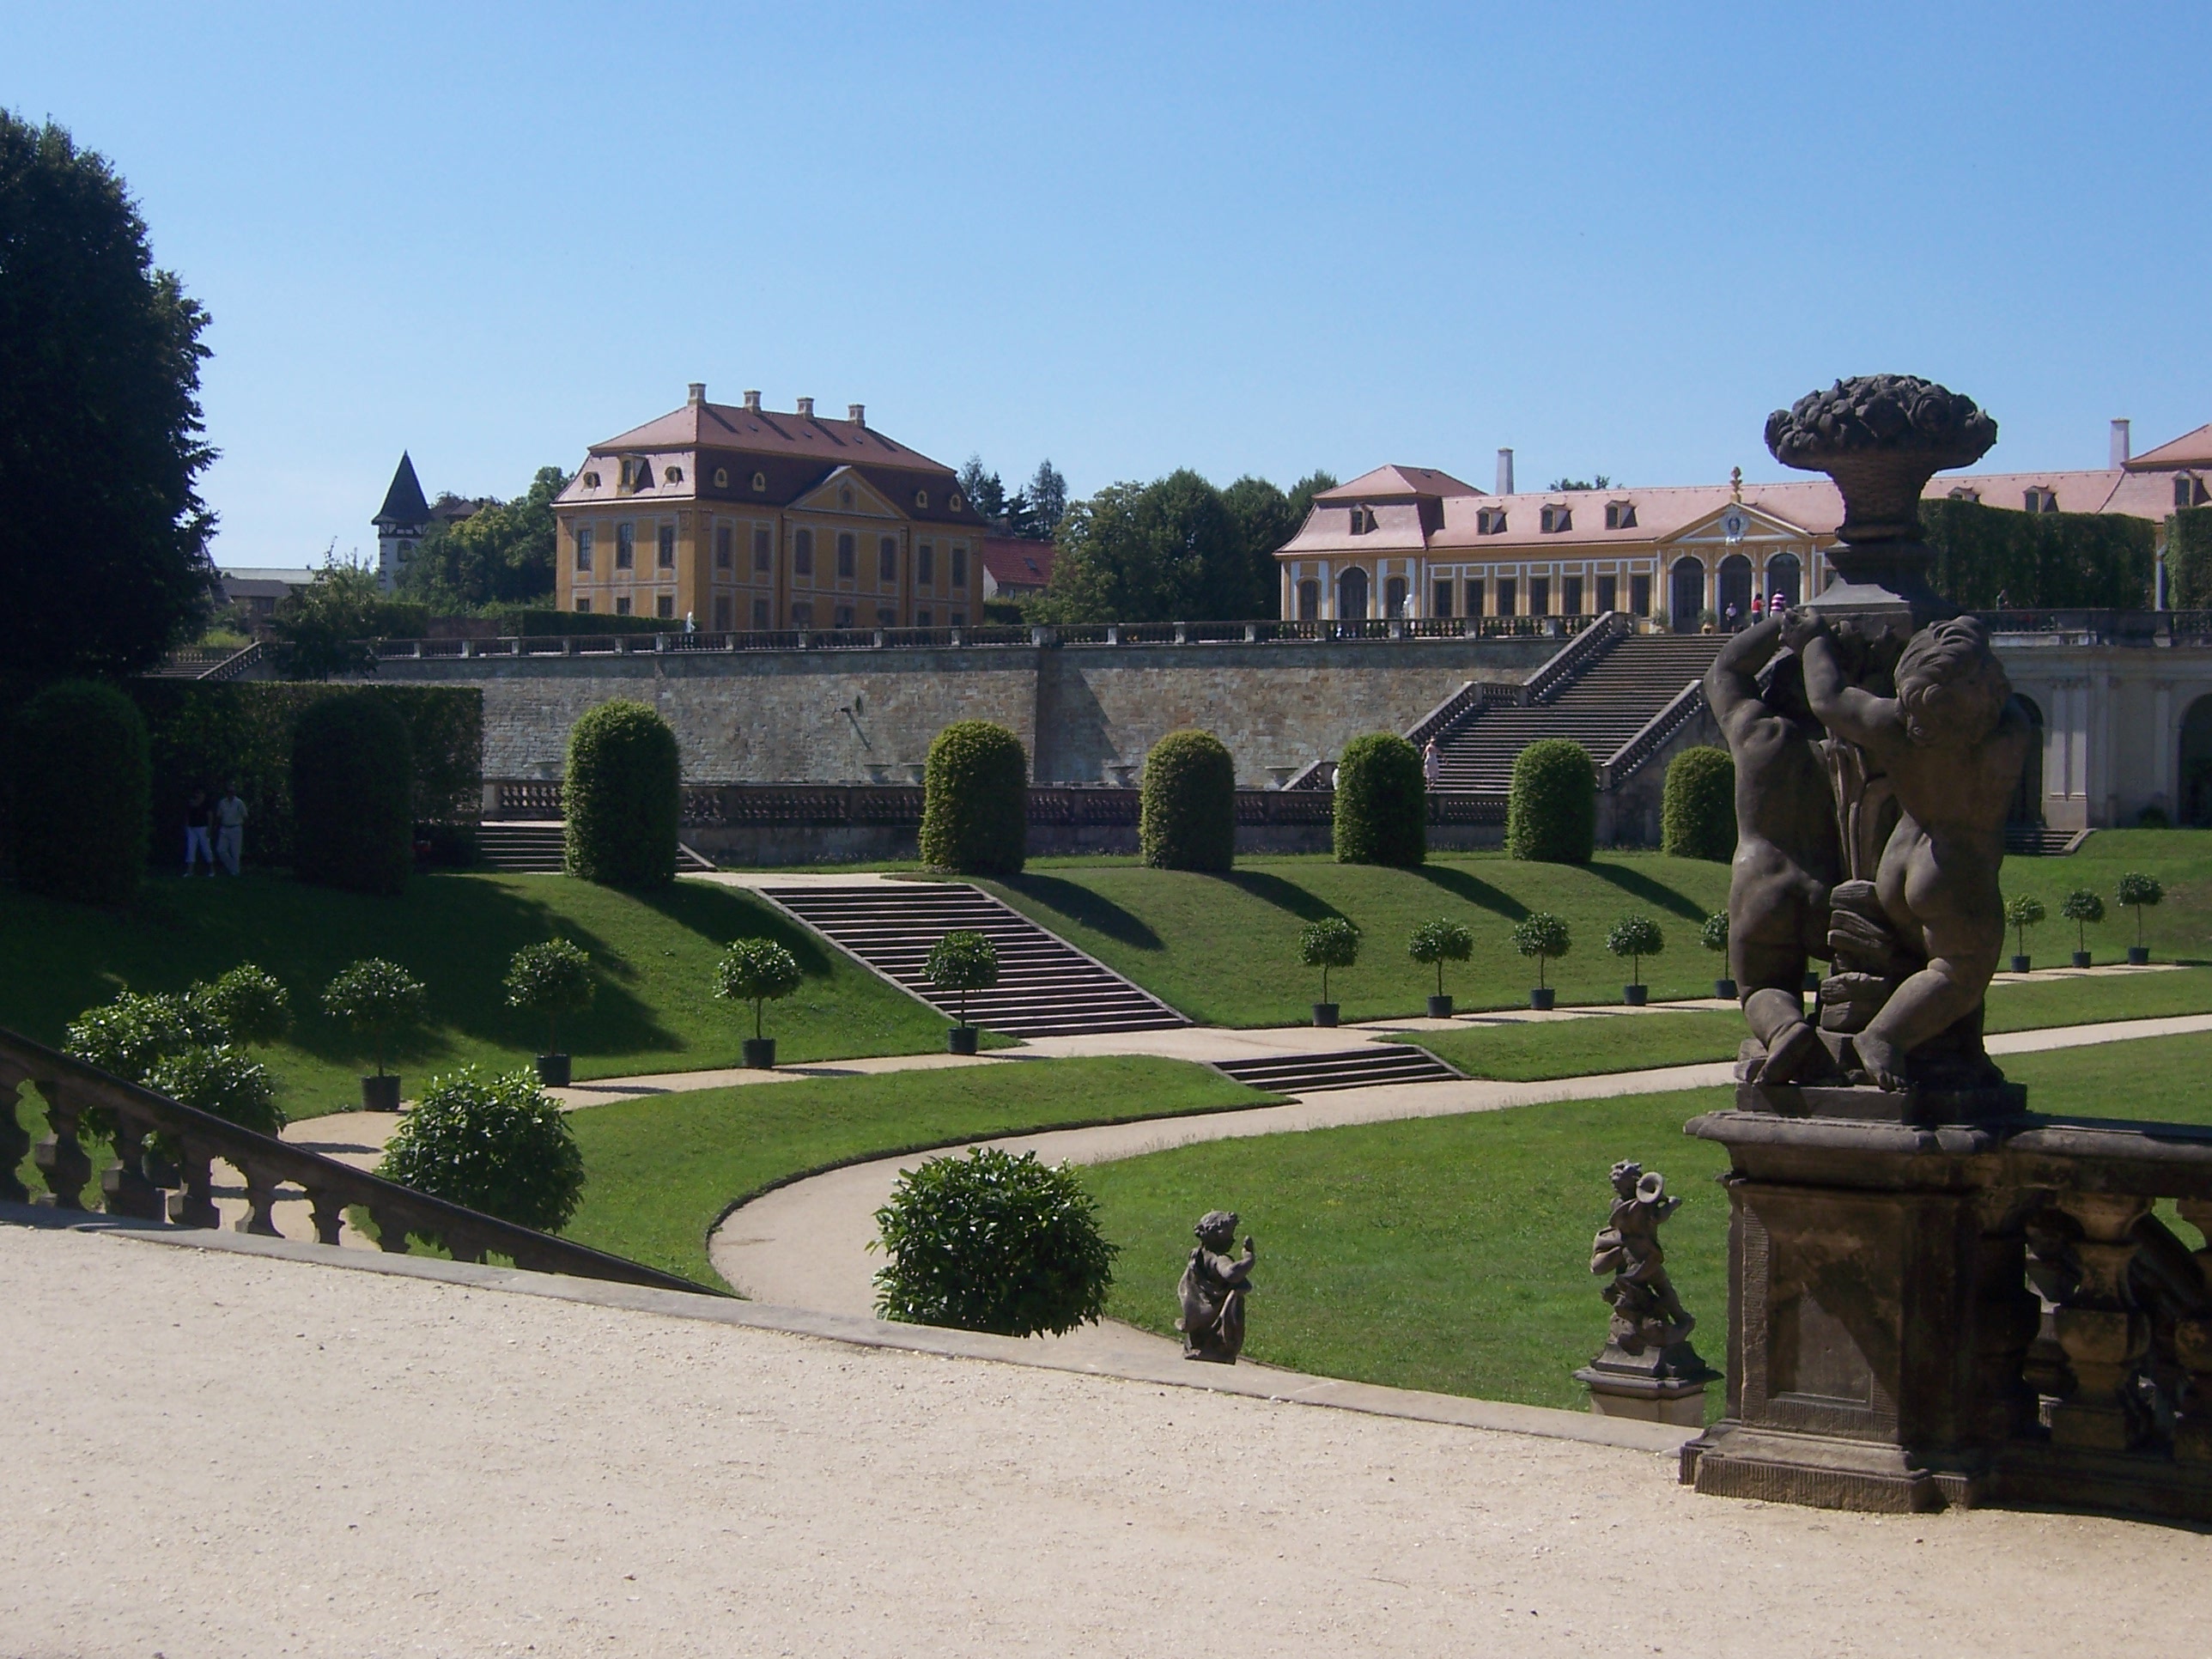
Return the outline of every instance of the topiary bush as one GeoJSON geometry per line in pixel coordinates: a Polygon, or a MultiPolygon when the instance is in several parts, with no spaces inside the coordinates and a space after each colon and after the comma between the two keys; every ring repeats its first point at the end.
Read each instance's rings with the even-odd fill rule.
{"type": "Polygon", "coordinates": [[[289,1119],[274,1100],[272,1080],[265,1067],[240,1047],[226,1042],[210,1045],[185,1048],[159,1060],[145,1079],[146,1086],[173,1099],[265,1135],[277,1135],[289,1119]]]}
{"type": "Polygon", "coordinates": [[[740,939],[732,943],[716,965],[714,994],[720,998],[751,1003],[755,1015],[756,1041],[762,1040],[762,1011],[765,1000],[786,999],[799,988],[804,974],[793,952],[779,943],[767,939],[740,939]]]}
{"type": "Polygon", "coordinates": [[[18,883],[25,890],[86,903],[121,904],[135,897],[147,863],[151,773],[145,721],[130,700],[113,689],[88,681],[71,680],[50,684],[25,703],[14,720],[9,823],[18,883]]]}
{"type": "Polygon", "coordinates": [[[474,1066],[433,1080],[421,1099],[402,1116],[376,1173],[382,1177],[422,1193],[541,1231],[558,1231],[574,1214],[586,1182],[583,1159],[565,1116],[538,1089],[532,1073],[523,1070],[499,1076],[474,1066]]]}
{"type": "Polygon", "coordinates": [[[920,855],[925,866],[962,874],[1006,877],[1020,874],[1027,858],[1027,759],[1018,738],[1008,729],[987,720],[963,720],[945,726],[931,744],[926,767],[924,810],[920,835],[920,855]]]}
{"type": "Polygon", "coordinates": [[[1337,764],[1334,802],[1334,853],[1337,862],[1411,868],[1425,862],[1427,805],[1420,756],[1409,741],[1395,734],[1376,732],[1358,738],[1347,744],[1337,764]]]}
{"type": "Polygon", "coordinates": [[[1329,1003],[1329,970],[1355,966],[1362,943],[1360,931],[1355,924],[1344,917],[1328,917],[1306,926],[1300,934],[1300,957],[1304,966],[1319,968],[1322,973],[1322,1003],[1329,1003]]]}
{"type": "Polygon", "coordinates": [[[2117,899],[2120,905],[2135,908],[2137,925],[2136,949],[2143,949],[2143,911],[2148,908],[2154,908],[2162,902],[2166,891],[2158,878],[2147,873],[2132,872],[2121,874],[2117,885],[2117,899]]]}
{"type": "Polygon", "coordinates": [[[1571,948],[1571,933],[1565,919],[1547,912],[1532,912],[1522,918],[1511,930],[1510,939],[1518,954],[1534,960],[1537,965],[1538,988],[1545,987],[1545,963],[1566,957],[1571,948]]]}
{"type": "Polygon", "coordinates": [[[925,962],[924,975],[936,989],[956,993],[959,997],[957,1019],[962,1027],[967,1026],[967,998],[969,992],[991,988],[1000,981],[1000,963],[994,945],[987,935],[975,930],[954,930],[945,934],[931,950],[925,962]]]}
{"type": "Polygon", "coordinates": [[[395,896],[404,894],[413,862],[412,752],[406,724],[394,707],[372,693],[356,692],[316,701],[301,712],[294,726],[290,784],[295,837],[293,868],[299,879],[346,890],[395,896]]]}
{"type": "Polygon", "coordinates": [[[1425,965],[1433,964],[1437,969],[1437,996],[1443,997],[1444,963],[1469,960],[1474,943],[1472,933],[1462,924],[1449,919],[1438,919],[1420,925],[1409,939],[1408,955],[1414,962],[1425,965]]]}
{"type": "Polygon", "coordinates": [[[570,732],[563,793],[565,867],[569,874],[602,884],[637,890],[664,886],[674,880],[681,811],[680,763],[675,733],[657,712],[641,702],[617,699],[596,706],[580,718],[570,732]]]}
{"type": "Polygon", "coordinates": [[[2025,957],[2028,953],[2026,940],[2027,930],[2043,922],[2046,916],[2045,908],[2040,900],[2031,895],[2016,895],[2003,903],[2004,922],[2015,932],[2016,954],[2025,957]]]}
{"type": "Polygon", "coordinates": [[[2089,951],[2086,941],[2087,925],[2100,924],[2106,919],[2106,908],[2100,896],[2093,890],[2084,888],[2071,890],[2063,901],[2060,913],[2063,918],[2077,925],[2077,951],[2085,955],[2089,951]]]}
{"type": "Polygon", "coordinates": [[[1110,1284],[1116,1248],[1101,1233],[1095,1201],[1070,1166],[1046,1167],[1035,1156],[975,1146],[965,1158],[937,1157],[901,1177],[888,1203],[876,1212],[879,1237],[872,1243],[890,1258],[875,1276],[878,1315],[885,1319],[1020,1336],[1061,1333],[1101,1318],[1110,1284]]]}
{"type": "Polygon", "coordinates": [[[1669,764],[1664,779],[1662,814],[1662,852],[1673,856],[1729,863],[1733,858],[1736,842],[1734,762],[1727,751],[1716,746],[1698,746],[1681,751],[1669,764]]]}
{"type": "Polygon", "coordinates": [[[1595,854],[1595,772],[1588,752],[1572,740],[1556,738],[1531,743],[1515,757],[1507,811],[1506,851],[1516,860],[1586,865],[1595,854]]]}
{"type": "Polygon", "coordinates": [[[247,962],[225,973],[211,983],[196,982],[186,994],[187,1002],[228,1032],[231,1041],[247,1045],[266,1045],[281,1040],[290,1029],[292,1018],[289,994],[279,981],[257,965],[247,962]]]}
{"type": "Polygon", "coordinates": [[[1144,764],[1140,805],[1140,844],[1144,863],[1153,867],[1222,873],[1233,867],[1236,822],[1235,772],[1232,756],[1212,733],[1194,728],[1169,732],[1151,748],[1144,764]]]}
{"type": "Polygon", "coordinates": [[[557,1025],[562,1016],[582,1013],[592,1003],[595,989],[588,954],[570,941],[558,939],[519,950],[511,959],[503,986],[507,1006],[546,1018],[548,1038],[545,1052],[548,1055],[560,1054],[557,1025]]]}
{"type": "Polygon", "coordinates": [[[386,1048],[391,1040],[410,1030],[422,1018],[427,1002],[425,987],[403,968],[385,959],[371,958],[355,962],[336,975],[325,988],[321,1000],[325,1014],[347,1024],[357,1036],[368,1039],[374,1058],[377,1076],[383,1076],[386,1048]]]}
{"type": "Polygon", "coordinates": [[[143,1084],[163,1060],[191,1048],[228,1042],[232,1034],[194,999],[169,994],[137,994],[125,989],[106,1003],[87,1010],[65,1029],[63,1048],[70,1055],[127,1081],[143,1084]]]}
{"type": "Polygon", "coordinates": [[[1608,932],[1605,943],[1607,950],[1618,958],[1628,959],[1632,964],[1631,985],[1641,985],[1640,963],[1644,957],[1659,956],[1665,947],[1662,932],[1654,919],[1640,915],[1632,915],[1620,919],[1608,932]]]}

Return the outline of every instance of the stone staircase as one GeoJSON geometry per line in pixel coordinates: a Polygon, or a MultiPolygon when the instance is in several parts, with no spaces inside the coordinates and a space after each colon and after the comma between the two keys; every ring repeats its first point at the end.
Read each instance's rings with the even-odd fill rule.
{"type": "Polygon", "coordinates": [[[1478,704],[1456,719],[1437,739],[1442,789],[1505,793],[1510,787],[1512,763],[1522,749],[1540,739],[1565,738],[1581,744],[1601,768],[1673,702],[1687,684],[1700,679],[1727,640],[1721,635],[1620,635],[1540,701],[1522,707],[1478,704]]]}
{"type": "MultiPolygon", "coordinates": [[[[564,867],[564,823],[558,821],[488,821],[480,823],[477,833],[478,863],[484,867],[506,873],[561,873],[564,867]]],[[[714,870],[718,866],[690,847],[678,842],[678,867],[679,873],[714,870]]]]}
{"type": "Polygon", "coordinates": [[[949,1017],[957,1012],[958,998],[932,988],[922,974],[927,954],[946,933],[958,929],[980,932],[991,939],[1000,962],[1001,982],[990,990],[969,994],[969,1023],[1016,1036],[1036,1036],[1163,1029],[1189,1024],[1174,1010],[994,897],[964,883],[885,882],[848,886],[799,885],[763,887],[760,894],[879,975],[949,1017]]]}
{"type": "Polygon", "coordinates": [[[2055,829],[2039,823],[2014,823],[2005,826],[2005,851],[2008,856],[2062,856],[2075,853],[2087,838],[2090,831],[2055,829]]]}
{"type": "Polygon", "coordinates": [[[1349,1088],[1454,1080],[1463,1075],[1428,1051],[1407,1043],[1372,1044],[1348,1050],[1214,1062],[1214,1069],[1255,1089],[1291,1096],[1349,1088]]]}

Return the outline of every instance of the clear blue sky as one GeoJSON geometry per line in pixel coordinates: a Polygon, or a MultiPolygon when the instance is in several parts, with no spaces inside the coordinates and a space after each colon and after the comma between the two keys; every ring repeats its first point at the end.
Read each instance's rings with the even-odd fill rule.
{"type": "Polygon", "coordinates": [[[517,494],[535,469],[677,405],[693,379],[720,399],[759,386],[772,407],[863,402],[884,430],[952,465],[977,451],[1012,484],[1048,454],[1078,493],[1189,465],[1220,482],[1409,461],[1490,483],[1494,448],[1515,446],[1523,485],[1595,471],[1643,484],[1779,476],[1759,438],[1768,410],[1838,375],[1893,368],[1929,374],[1982,400],[2003,430],[1990,466],[2102,465],[2108,417],[2132,416],[2139,449],[2212,418],[2211,238],[2201,203],[2212,7],[1870,4],[1812,8],[688,5],[187,6],[14,3],[0,12],[0,104],[60,121],[119,167],[143,204],[157,255],[214,313],[205,394],[223,563],[294,563],[358,546],[403,447],[432,492],[517,494]]]}

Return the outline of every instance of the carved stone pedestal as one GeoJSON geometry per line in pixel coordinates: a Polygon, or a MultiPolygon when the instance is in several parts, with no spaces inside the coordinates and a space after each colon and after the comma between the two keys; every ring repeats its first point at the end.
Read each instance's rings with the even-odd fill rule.
{"type": "Polygon", "coordinates": [[[1706,1385],[1719,1377],[1685,1340],[1665,1349],[1650,1349],[1634,1355],[1611,1343],[1587,1366],[1573,1373],[1589,1390],[1591,1412],[1595,1414],[1696,1428],[1704,1425],[1706,1385]]]}

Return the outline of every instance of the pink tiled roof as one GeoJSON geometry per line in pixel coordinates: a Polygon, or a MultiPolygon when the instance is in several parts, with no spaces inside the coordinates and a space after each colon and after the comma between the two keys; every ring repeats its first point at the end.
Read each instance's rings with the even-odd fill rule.
{"type": "Polygon", "coordinates": [[[1316,501],[1380,500],[1395,496],[1465,496],[1483,493],[1446,472],[1432,469],[1387,465],[1315,496],[1316,501]]]}
{"type": "Polygon", "coordinates": [[[2131,459],[2126,465],[2130,473],[2148,470],[2212,467],[2212,423],[2209,423],[2131,459]]]}
{"type": "Polygon", "coordinates": [[[998,586],[1042,586],[1048,584],[1058,550],[1053,544],[1012,538],[985,537],[981,544],[981,557],[985,568],[998,586]]]}

